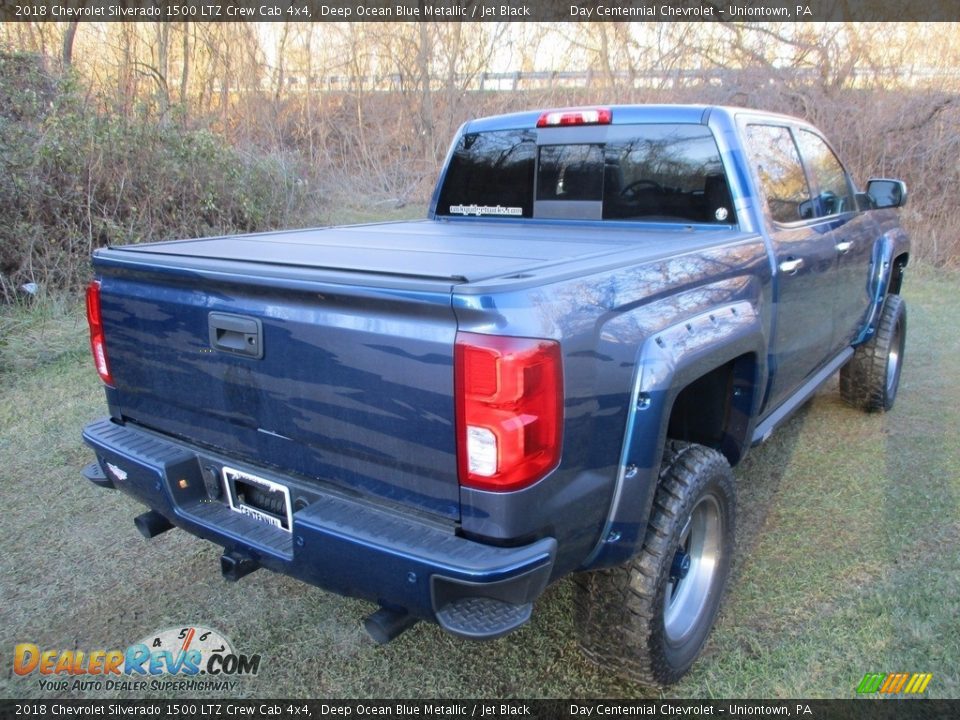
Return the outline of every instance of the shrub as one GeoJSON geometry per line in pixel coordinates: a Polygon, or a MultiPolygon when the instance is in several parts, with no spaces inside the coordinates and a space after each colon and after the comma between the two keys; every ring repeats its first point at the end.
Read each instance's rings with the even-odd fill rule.
{"type": "Polygon", "coordinates": [[[0,291],[9,299],[15,286],[32,281],[51,288],[73,289],[87,280],[90,251],[109,244],[264,230],[286,225],[303,200],[296,174],[297,163],[279,153],[243,152],[212,133],[143,117],[125,118],[100,112],[71,75],[58,76],[48,72],[39,56],[0,53],[0,195],[6,200],[0,206],[0,291]]]}

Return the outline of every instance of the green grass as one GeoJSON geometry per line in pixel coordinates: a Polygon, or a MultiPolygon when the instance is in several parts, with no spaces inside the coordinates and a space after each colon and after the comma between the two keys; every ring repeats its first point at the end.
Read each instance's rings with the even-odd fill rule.
{"type": "MultiPolygon", "coordinates": [[[[100,490],[80,478],[79,471],[91,457],[78,438],[83,423],[105,412],[102,393],[91,364],[80,307],[47,300],[31,307],[4,308],[0,317],[0,505],[3,509],[4,551],[0,556],[0,697],[51,697],[38,689],[36,677],[20,678],[12,674],[12,646],[23,641],[60,649],[120,649],[159,628],[198,623],[221,629],[241,652],[262,654],[261,674],[241,684],[242,696],[409,697],[654,697],[658,695],[592,667],[579,656],[574,639],[570,582],[555,585],[539,603],[530,626],[496,642],[476,644],[448,636],[432,625],[420,624],[388,646],[378,648],[365,635],[360,620],[375,608],[367,603],[340,598],[282,576],[260,571],[233,585],[220,580],[217,547],[179,531],[145,542],[131,524],[141,507],[122,494],[100,490]]],[[[739,497],[738,551],[729,595],[703,657],[681,683],[664,693],[670,697],[850,697],[865,672],[932,672],[928,696],[960,698],[960,441],[960,334],[955,310],[960,304],[960,274],[912,271],[904,291],[909,307],[908,350],[897,407],[888,415],[863,415],[841,404],[834,382],[738,467],[739,497]]],[[[85,695],[127,697],[124,691],[85,695]]]]}

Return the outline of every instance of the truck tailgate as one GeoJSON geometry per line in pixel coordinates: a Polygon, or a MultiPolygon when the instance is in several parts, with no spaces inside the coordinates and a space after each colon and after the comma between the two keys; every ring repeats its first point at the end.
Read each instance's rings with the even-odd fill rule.
{"type": "Polygon", "coordinates": [[[355,286],[267,287],[238,278],[215,280],[192,271],[122,266],[102,256],[94,263],[101,282],[102,311],[108,355],[116,388],[112,400],[124,419],[258,465],[264,465],[448,518],[459,518],[455,451],[452,358],[456,326],[448,291],[385,291],[355,286]],[[252,354],[242,354],[244,342],[255,347],[252,354]]]}

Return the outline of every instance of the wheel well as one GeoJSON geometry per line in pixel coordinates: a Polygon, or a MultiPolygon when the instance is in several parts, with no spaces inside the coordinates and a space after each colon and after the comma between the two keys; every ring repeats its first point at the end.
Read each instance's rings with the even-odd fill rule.
{"type": "Polygon", "coordinates": [[[672,406],[667,433],[669,439],[697,443],[720,451],[733,466],[742,456],[747,443],[747,432],[757,381],[757,364],[755,354],[744,354],[706,373],[683,388],[677,395],[672,406]]]}
{"type": "Polygon", "coordinates": [[[888,290],[889,294],[899,295],[901,290],[905,269],[909,260],[909,253],[903,253],[896,258],[893,263],[888,290]]]}

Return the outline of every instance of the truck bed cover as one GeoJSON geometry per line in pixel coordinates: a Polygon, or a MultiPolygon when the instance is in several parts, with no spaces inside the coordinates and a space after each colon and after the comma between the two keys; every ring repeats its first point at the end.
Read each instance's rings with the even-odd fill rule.
{"type": "Polygon", "coordinates": [[[601,228],[585,224],[536,223],[412,221],[273,232],[242,236],[207,238],[159,242],[110,248],[123,256],[150,254],[154,263],[164,255],[179,267],[188,268],[193,260],[230,261],[304,269],[396,276],[444,281],[459,284],[517,275],[578,261],[593,261],[613,255],[641,252],[646,255],[676,253],[676,246],[663,240],[673,234],[678,242],[691,243],[690,249],[740,238],[743,232],[731,230],[691,233],[685,225],[663,225],[648,228],[618,227],[608,222],[601,228]]]}

